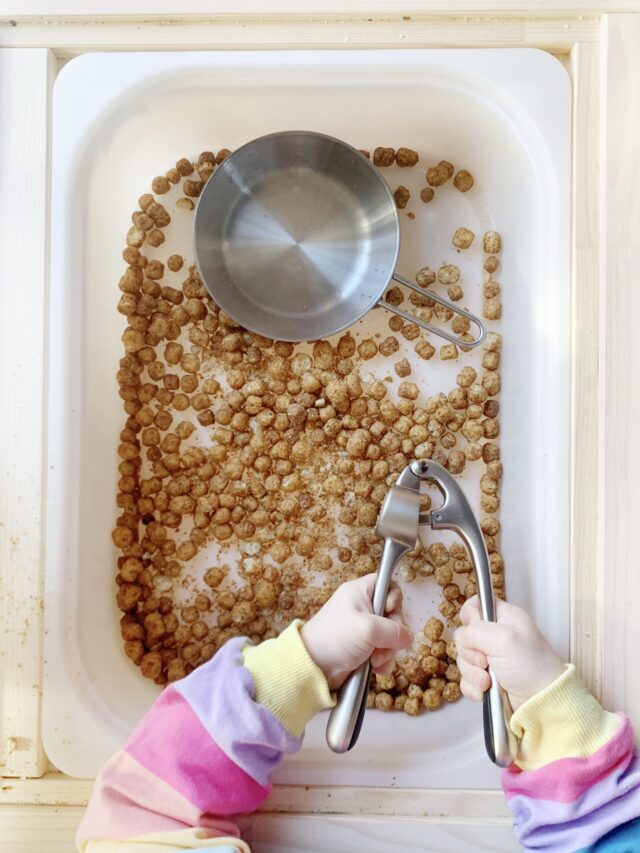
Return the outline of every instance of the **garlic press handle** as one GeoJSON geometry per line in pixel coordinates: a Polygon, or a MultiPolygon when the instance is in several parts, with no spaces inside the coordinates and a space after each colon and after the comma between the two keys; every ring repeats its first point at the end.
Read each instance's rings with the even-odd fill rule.
{"type": "MultiPolygon", "coordinates": [[[[517,754],[517,740],[510,727],[512,712],[508,697],[489,666],[490,686],[483,696],[483,721],[485,745],[489,757],[498,767],[507,767],[513,763],[517,754]]],[[[476,570],[478,592],[482,617],[487,621],[496,621],[495,602],[491,578],[489,557],[483,535],[475,517],[471,511],[471,518],[466,529],[457,528],[457,532],[465,542],[471,554],[476,570]]]]}
{"type": "MultiPolygon", "coordinates": [[[[482,616],[485,621],[496,621],[494,596],[492,586],[489,557],[480,526],[462,489],[449,472],[440,465],[430,460],[420,460],[412,464],[413,470],[421,479],[433,482],[445,498],[441,507],[432,511],[428,517],[431,529],[447,529],[455,531],[465,543],[469,551],[476,571],[478,592],[482,616]]],[[[500,767],[509,766],[515,759],[517,752],[517,740],[510,727],[512,711],[508,698],[489,667],[491,684],[483,699],[483,714],[485,745],[490,759],[500,767]]]]}
{"type": "MultiPolygon", "coordinates": [[[[334,752],[343,753],[351,749],[357,741],[361,728],[366,706],[371,668],[368,660],[348,677],[339,692],[336,706],[331,710],[327,724],[326,739],[329,746],[334,752]]],[[[376,578],[373,596],[373,612],[377,615],[383,615],[390,581],[396,564],[409,547],[392,539],[386,538],[376,578]]]]}

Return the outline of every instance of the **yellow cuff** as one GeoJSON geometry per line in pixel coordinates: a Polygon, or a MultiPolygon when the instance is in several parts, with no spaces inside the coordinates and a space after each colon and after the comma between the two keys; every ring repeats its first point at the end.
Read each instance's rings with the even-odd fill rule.
{"type": "Polygon", "coordinates": [[[589,757],[605,744],[619,728],[620,720],[617,716],[604,710],[593,696],[584,688],[573,665],[569,664],[562,675],[551,684],[525,702],[513,715],[511,721],[512,730],[520,740],[520,748],[516,764],[523,770],[534,770],[556,760],[571,757],[589,757]]]}
{"type": "Polygon", "coordinates": [[[303,623],[297,619],[278,637],[264,642],[258,646],[248,644],[243,647],[244,664],[252,674],[256,691],[255,700],[267,707],[292,735],[299,737],[310,719],[321,710],[332,707],[336,699],[331,695],[325,676],[310,656],[301,638],[300,631],[303,623]]]}

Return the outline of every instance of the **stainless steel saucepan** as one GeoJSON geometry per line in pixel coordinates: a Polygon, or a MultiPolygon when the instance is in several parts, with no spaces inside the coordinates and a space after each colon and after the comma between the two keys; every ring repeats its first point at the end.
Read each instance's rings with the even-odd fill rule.
{"type": "Polygon", "coordinates": [[[477,329],[476,337],[468,342],[382,300],[391,279],[425,296],[425,290],[395,273],[400,243],[399,221],[394,198],[382,176],[366,157],[346,143],[326,135],[311,132],[291,131],[263,136],[242,146],[220,164],[202,191],[195,214],[194,241],[196,259],[204,284],[220,308],[244,328],[275,339],[297,342],[329,337],[351,326],[377,304],[440,337],[469,349],[480,344],[486,335],[482,320],[429,290],[428,297],[471,321],[477,329]]]}

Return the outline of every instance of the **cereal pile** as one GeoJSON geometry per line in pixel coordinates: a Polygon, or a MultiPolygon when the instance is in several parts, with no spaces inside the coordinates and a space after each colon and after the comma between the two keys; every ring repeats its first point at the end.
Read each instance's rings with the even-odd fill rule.
{"type": "MultiPolygon", "coordinates": [[[[401,336],[411,346],[419,363],[463,358],[470,323],[429,298],[429,288],[443,286],[453,302],[464,298],[458,266],[422,267],[415,276],[425,295],[391,287],[385,297],[390,305],[404,304],[421,319],[447,324],[463,343],[434,346],[416,325],[392,314],[387,338],[343,336],[302,346],[269,339],[240,328],[212,302],[194,266],[179,254],[161,255],[172,216],[189,216],[206,181],[230,151],[203,152],[195,163],[185,158],[152,182],[153,194],[142,195],[126,238],[118,310],[127,320],[117,380],[126,416],[119,443],[118,521],[112,539],[120,552],[116,582],[125,652],[146,677],[161,685],[180,678],[208,659],[228,638],[247,634],[255,644],[274,636],[293,618],[309,618],[344,580],[375,571],[382,547],[373,530],[381,502],[400,471],[415,458],[433,458],[458,475],[471,463],[484,466],[480,482],[482,521],[497,595],[504,592],[503,562],[498,549],[501,466],[498,446],[501,337],[490,331],[482,349],[482,369],[461,366],[454,389],[423,399],[410,377],[417,361],[398,357],[401,336]],[[239,554],[194,575],[194,559],[212,548],[239,554]],[[366,363],[381,356],[390,359],[399,384],[372,376],[366,363]]],[[[455,648],[447,637],[465,600],[476,592],[475,575],[465,547],[434,542],[426,549],[420,544],[402,561],[402,578],[432,577],[441,590],[440,619],[431,616],[417,637],[416,652],[400,660],[393,675],[374,679],[368,704],[413,715],[460,698],[455,648]]],[[[484,233],[484,317],[500,318],[500,285],[493,280],[502,243],[498,232],[484,233]]],[[[422,200],[428,203],[454,175],[453,165],[443,161],[428,169],[422,200]]],[[[377,149],[372,153],[375,165],[414,167],[420,158],[412,149],[377,149]]],[[[463,226],[453,233],[452,248],[464,252],[474,243],[475,234],[463,226]]],[[[460,193],[472,189],[473,177],[462,169],[451,182],[460,193]]],[[[421,496],[422,512],[430,508],[430,494],[421,496]]],[[[398,207],[405,207],[405,194],[396,192],[398,207]]]]}

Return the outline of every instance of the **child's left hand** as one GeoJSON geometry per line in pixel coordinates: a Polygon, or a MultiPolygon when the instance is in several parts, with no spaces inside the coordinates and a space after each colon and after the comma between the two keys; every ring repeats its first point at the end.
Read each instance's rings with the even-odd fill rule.
{"type": "Polygon", "coordinates": [[[374,673],[388,674],[393,671],[397,651],[411,647],[414,634],[403,624],[401,614],[402,592],[392,581],[385,607],[386,616],[375,616],[372,611],[372,599],[375,582],[375,573],[342,584],[319,611],[303,627],[301,633],[302,639],[311,657],[323,672],[331,690],[338,689],[350,674],[370,657],[374,673]]]}

